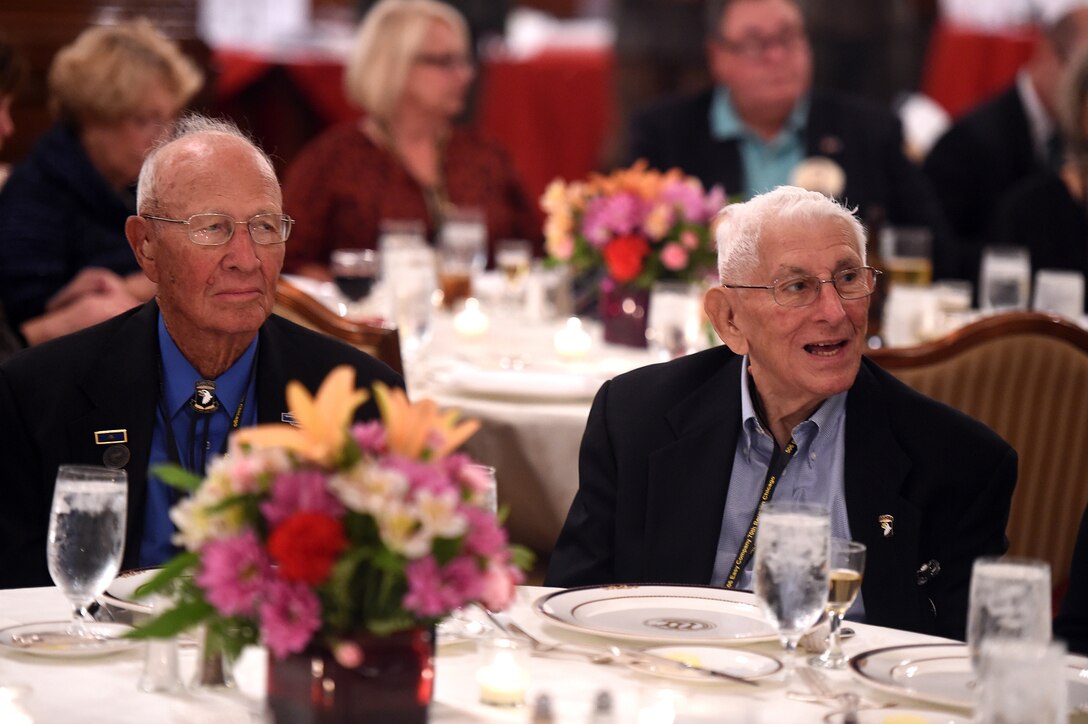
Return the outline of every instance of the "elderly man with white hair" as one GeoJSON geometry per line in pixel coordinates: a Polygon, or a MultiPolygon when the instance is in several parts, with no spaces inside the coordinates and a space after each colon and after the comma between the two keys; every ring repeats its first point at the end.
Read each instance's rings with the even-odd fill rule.
{"type": "Polygon", "coordinates": [[[561,586],[637,583],[680,583],[749,588],[752,559],[740,555],[774,468],[785,465],[772,489],[773,499],[819,503],[830,510],[833,536],[865,542],[868,552],[860,615],[873,624],[963,638],[971,565],[976,556],[1001,554],[1008,548],[1004,533],[1016,475],[1017,455],[1007,443],[975,420],[915,392],[863,357],[869,300],[879,272],[866,265],[863,227],[847,209],[819,193],[783,186],[745,203],[726,206],[716,224],[720,281],[705,297],[705,311],[725,346],[619,376],[601,387],[593,404],[580,452],[580,486],[550,561],[546,584],[561,586]],[[740,576],[729,575],[739,562],[740,576]]]}

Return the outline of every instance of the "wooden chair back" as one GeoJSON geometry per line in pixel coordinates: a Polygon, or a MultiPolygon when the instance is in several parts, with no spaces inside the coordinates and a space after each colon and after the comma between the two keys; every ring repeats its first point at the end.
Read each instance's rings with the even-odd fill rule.
{"type": "Polygon", "coordinates": [[[385,363],[399,374],[404,375],[398,332],[395,327],[365,323],[344,318],[338,315],[321,302],[282,278],[278,281],[274,313],[303,326],[340,339],[364,351],[385,363]]]}
{"type": "Polygon", "coordinates": [[[1019,473],[1007,530],[1011,554],[1049,561],[1055,587],[1061,589],[1069,571],[1079,520],[1088,502],[1088,332],[1059,316],[1019,311],[981,319],[940,340],[919,347],[870,351],[870,358],[915,389],[981,421],[1007,440],[1019,454],[1019,473]]]}

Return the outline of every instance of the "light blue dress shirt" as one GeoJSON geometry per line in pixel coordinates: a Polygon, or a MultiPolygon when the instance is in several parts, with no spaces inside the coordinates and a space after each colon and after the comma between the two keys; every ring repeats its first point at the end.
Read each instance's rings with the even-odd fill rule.
{"type": "MultiPolygon", "coordinates": [[[[844,490],[845,422],[845,404],[848,391],[828,398],[811,417],[793,428],[792,437],[798,448],[776,484],[772,500],[816,503],[827,506],[830,511],[832,537],[851,539],[844,490]]],[[[723,586],[746,534],[765,485],[767,472],[774,447],[774,438],[759,420],[750,392],[748,374],[748,358],[744,357],[740,376],[742,427],[737,443],[711,583],[716,586],[723,586]]],[[[737,589],[751,589],[753,556],[737,581],[737,589]]],[[[860,595],[848,613],[851,619],[859,620],[864,616],[860,595]]]]}
{"type": "MultiPolygon", "coordinates": [[[[215,392],[221,407],[211,414],[208,444],[208,462],[224,448],[232,420],[245,392],[245,405],[239,426],[252,426],[257,422],[256,376],[250,374],[257,351],[256,337],[234,364],[215,380],[215,392]]],[[[187,463],[190,441],[190,417],[185,408],[195,389],[195,382],[204,378],[183,355],[165,327],[160,313],[158,324],[158,339],[164,378],[165,402],[178,448],[176,455],[183,465],[187,463]]],[[[139,557],[140,566],[162,565],[177,552],[171,541],[175,528],[168,515],[171,488],[149,472],[143,534],[139,557]]],[[[156,408],[149,462],[149,467],[171,462],[173,458],[167,448],[167,436],[160,411],[156,408]]],[[[198,423],[197,436],[202,433],[198,423]]]]}
{"type": "Polygon", "coordinates": [[[715,89],[710,106],[710,129],[712,138],[716,140],[737,140],[744,171],[744,189],[725,189],[730,196],[740,193],[746,199],[788,183],[792,171],[805,157],[805,143],[803,135],[808,115],[810,101],[807,95],[797,102],[780,133],[769,141],[765,141],[748,127],[744,123],[732,105],[728,89],[720,86],[715,89]]]}

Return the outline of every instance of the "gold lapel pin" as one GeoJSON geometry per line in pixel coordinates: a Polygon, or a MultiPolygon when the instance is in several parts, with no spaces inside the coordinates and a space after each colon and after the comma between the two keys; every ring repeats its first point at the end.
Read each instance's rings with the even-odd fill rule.
{"type": "Polygon", "coordinates": [[[884,537],[890,537],[894,535],[893,524],[894,520],[894,516],[887,514],[878,516],[878,522],[883,532],[884,537]]]}

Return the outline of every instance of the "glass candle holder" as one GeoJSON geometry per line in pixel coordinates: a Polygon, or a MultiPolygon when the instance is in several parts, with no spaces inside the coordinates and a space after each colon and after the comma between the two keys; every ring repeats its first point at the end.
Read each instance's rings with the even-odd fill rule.
{"type": "Polygon", "coordinates": [[[478,645],[480,667],[477,672],[477,679],[481,703],[502,707],[515,707],[524,705],[526,692],[529,682],[528,667],[529,648],[526,642],[504,637],[497,637],[481,640],[478,645]]]}

